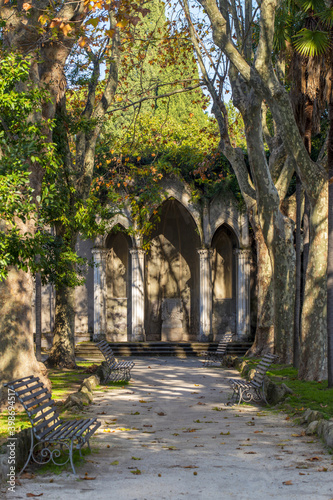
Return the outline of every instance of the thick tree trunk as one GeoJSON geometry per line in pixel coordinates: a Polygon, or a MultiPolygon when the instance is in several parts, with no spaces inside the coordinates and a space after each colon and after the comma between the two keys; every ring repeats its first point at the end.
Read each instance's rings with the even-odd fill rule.
{"type": "Polygon", "coordinates": [[[316,204],[312,206],[310,220],[310,247],[309,260],[306,278],[305,291],[305,298],[302,313],[302,336],[301,361],[299,373],[300,378],[306,380],[316,380],[320,381],[327,378],[327,267],[327,238],[328,196],[327,182],[323,182],[322,192],[316,204]]]}
{"type": "MultiPolygon", "coordinates": [[[[48,358],[45,364],[50,367],[76,368],[75,355],[75,288],[67,286],[59,283],[56,287],[55,312],[54,334],[52,347],[48,358]]],[[[76,249],[77,233],[72,232],[70,241],[68,243],[74,253],[76,249]]],[[[65,238],[66,228],[62,226],[58,226],[56,230],[57,236],[65,238]]],[[[74,268],[68,270],[74,273],[74,268]]]]}
{"type": "Polygon", "coordinates": [[[254,93],[250,92],[240,106],[244,121],[251,171],[256,187],[259,219],[263,234],[271,259],[273,272],[275,353],[279,356],[280,362],[292,363],[293,355],[293,332],[295,288],[295,254],[293,242],[293,224],[291,220],[283,215],[280,209],[280,201],[278,192],[273,182],[267,162],[263,141],[261,113],[261,101],[257,99],[254,93]]]}
{"type": "Polygon", "coordinates": [[[294,332],[294,341],[293,364],[294,368],[299,368],[300,358],[300,323],[301,301],[301,197],[301,184],[298,174],[296,177],[296,231],[295,240],[296,262],[295,305],[294,332]]]}
{"type": "Polygon", "coordinates": [[[328,367],[328,386],[329,388],[333,387],[333,92],[331,87],[331,93],[329,107],[330,128],[329,132],[328,149],[328,164],[329,176],[328,199],[328,254],[327,277],[327,323],[328,367]]]}
{"type": "Polygon", "coordinates": [[[255,235],[257,254],[257,324],[255,338],[254,342],[251,348],[246,354],[250,356],[259,356],[268,353],[274,353],[274,305],[273,278],[271,262],[269,254],[259,223],[256,218],[250,215],[250,222],[255,235]]]}
{"type": "Polygon", "coordinates": [[[47,366],[51,367],[66,368],[76,368],[75,355],[74,329],[75,327],[75,288],[64,287],[56,290],[55,321],[53,344],[50,354],[46,362],[47,366]]]}
{"type": "Polygon", "coordinates": [[[1,386],[5,382],[31,375],[38,376],[50,389],[50,383],[47,377],[47,371],[43,363],[39,363],[36,359],[34,350],[32,309],[31,306],[33,298],[33,280],[31,275],[15,268],[9,270],[7,281],[0,282],[0,332],[1,330],[0,341],[0,401],[6,399],[6,391],[1,386]]]}

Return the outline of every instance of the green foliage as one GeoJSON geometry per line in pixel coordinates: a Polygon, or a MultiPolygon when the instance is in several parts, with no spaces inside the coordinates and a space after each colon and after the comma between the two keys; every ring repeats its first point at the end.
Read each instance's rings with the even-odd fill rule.
{"type": "Polygon", "coordinates": [[[295,41],[294,42],[295,49],[302,55],[307,57],[311,57],[324,54],[328,49],[330,45],[329,33],[325,31],[321,31],[317,30],[315,31],[304,28],[294,36],[295,41]]]}
{"type": "Polygon", "coordinates": [[[36,216],[40,200],[33,188],[31,181],[31,168],[33,164],[39,169],[43,169],[47,165],[54,166],[53,153],[53,145],[49,143],[43,131],[53,125],[40,119],[41,102],[49,99],[47,92],[36,89],[29,80],[30,60],[16,54],[4,55],[0,63],[0,114],[1,118],[0,131],[0,213],[1,219],[0,242],[0,279],[4,279],[7,275],[8,267],[14,265],[24,270],[36,268],[35,256],[42,250],[43,245],[47,240],[46,235],[39,232],[34,235],[34,229],[38,224],[36,216]],[[21,226],[31,220],[32,232],[22,233],[21,226]]]}

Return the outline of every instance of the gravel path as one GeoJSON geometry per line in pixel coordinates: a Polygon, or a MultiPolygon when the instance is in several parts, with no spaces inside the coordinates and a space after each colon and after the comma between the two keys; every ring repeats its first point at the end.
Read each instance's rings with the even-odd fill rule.
{"type": "Polygon", "coordinates": [[[203,367],[198,359],[156,358],[137,358],[130,386],[98,393],[86,415],[97,415],[103,424],[92,441],[93,452],[84,465],[78,467],[78,479],[64,472],[59,475],[39,475],[32,479],[23,478],[14,495],[8,494],[8,498],[27,499],[27,493],[42,494],[42,499],[59,500],[87,499],[92,500],[176,500],[180,499],[203,500],[226,499],[248,500],[285,499],[333,499],[333,458],[316,438],[305,436],[302,427],[296,426],[283,414],[264,411],[264,407],[248,406],[226,406],[230,393],[228,378],[240,376],[237,371],[203,367]]]}

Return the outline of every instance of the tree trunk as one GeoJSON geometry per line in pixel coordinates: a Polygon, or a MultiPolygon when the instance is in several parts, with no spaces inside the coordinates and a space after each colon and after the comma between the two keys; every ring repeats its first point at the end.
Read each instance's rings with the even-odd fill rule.
{"type": "MultiPolygon", "coordinates": [[[[55,312],[54,334],[52,347],[48,358],[45,364],[50,367],[69,368],[76,368],[75,355],[75,288],[60,284],[56,285],[55,312]]],[[[73,231],[68,244],[74,253],[76,249],[77,234],[73,231]]],[[[60,225],[56,228],[56,232],[59,237],[65,238],[66,228],[60,225]]],[[[74,268],[68,271],[73,272],[74,268]]]]}
{"type": "Polygon", "coordinates": [[[305,298],[302,313],[302,336],[301,361],[299,373],[300,378],[306,380],[315,380],[320,381],[327,378],[327,267],[327,234],[328,202],[328,193],[327,182],[323,182],[322,192],[316,203],[312,206],[310,220],[310,247],[309,260],[306,278],[305,291],[305,298]]]}
{"type": "Polygon", "coordinates": [[[333,92],[331,87],[331,92],[329,106],[329,116],[330,124],[328,144],[328,167],[329,175],[328,198],[328,252],[327,275],[327,334],[328,356],[327,355],[328,362],[328,386],[329,388],[333,387],[333,92]]]}
{"type": "Polygon", "coordinates": [[[257,218],[250,215],[250,221],[255,237],[257,252],[257,324],[255,338],[253,345],[247,353],[250,356],[259,356],[268,353],[274,353],[274,306],[273,279],[271,261],[267,247],[257,218]]]}
{"type": "Polygon", "coordinates": [[[74,328],[75,330],[75,288],[64,287],[56,290],[55,321],[53,344],[50,354],[46,362],[47,366],[51,367],[66,368],[76,368],[75,355],[74,328]]]}
{"type": "MultiPolygon", "coordinates": [[[[9,270],[8,278],[4,281],[0,283],[0,329],[1,333],[0,340],[0,383],[2,384],[9,381],[31,375],[38,376],[45,385],[50,389],[50,382],[47,377],[47,371],[43,363],[39,363],[36,359],[35,355],[33,335],[32,320],[33,280],[31,275],[15,268],[9,270]]],[[[0,401],[6,399],[6,391],[0,387],[0,401]]]]}
{"type": "Polygon", "coordinates": [[[296,242],[295,246],[296,254],[296,278],[295,301],[294,335],[294,341],[293,364],[294,368],[299,368],[300,356],[300,323],[301,301],[301,183],[298,175],[296,173],[296,236],[295,238],[296,242]]]}
{"type": "Polygon", "coordinates": [[[41,354],[41,348],[42,326],[41,316],[42,312],[41,287],[41,277],[40,273],[36,273],[35,278],[35,334],[36,354],[36,358],[38,361],[42,361],[41,354]]]}

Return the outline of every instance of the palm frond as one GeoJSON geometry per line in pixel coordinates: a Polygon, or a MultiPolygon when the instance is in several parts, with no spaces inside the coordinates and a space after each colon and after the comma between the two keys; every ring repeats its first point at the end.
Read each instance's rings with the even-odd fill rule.
{"type": "Polygon", "coordinates": [[[319,12],[325,9],[326,8],[325,1],[323,0],[296,0],[296,2],[303,11],[306,12],[310,11],[319,12]]]}
{"type": "Polygon", "coordinates": [[[297,52],[306,57],[311,57],[321,55],[327,51],[330,45],[329,34],[330,33],[318,30],[313,31],[303,28],[298,34],[294,35],[294,46],[297,52]]]}
{"type": "Polygon", "coordinates": [[[329,28],[331,28],[333,25],[333,7],[331,7],[331,8],[323,10],[322,12],[318,13],[318,17],[323,24],[329,28]]]}

